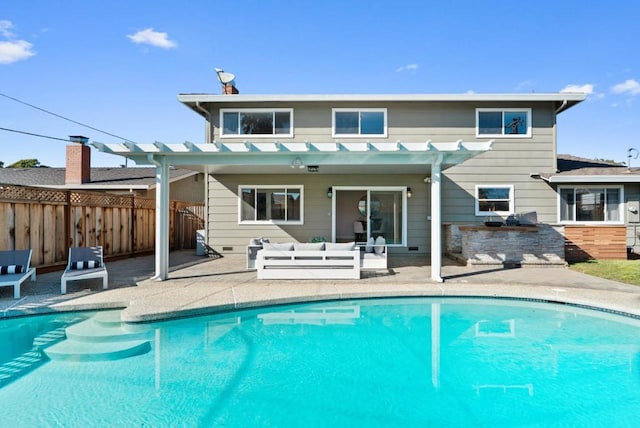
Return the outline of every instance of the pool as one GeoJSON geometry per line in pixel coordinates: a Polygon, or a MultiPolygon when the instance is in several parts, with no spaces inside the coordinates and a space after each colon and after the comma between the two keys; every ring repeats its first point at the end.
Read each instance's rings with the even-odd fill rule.
{"type": "Polygon", "coordinates": [[[501,427],[524,426],[637,426],[640,412],[640,319],[571,306],[519,300],[474,298],[399,298],[357,300],[289,305],[136,325],[120,324],[118,311],[84,312],[0,320],[0,426],[122,426],[257,427],[448,426],[501,427]]]}

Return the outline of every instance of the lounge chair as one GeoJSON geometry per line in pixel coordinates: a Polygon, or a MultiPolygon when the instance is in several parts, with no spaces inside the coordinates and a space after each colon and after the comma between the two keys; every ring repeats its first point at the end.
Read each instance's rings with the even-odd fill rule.
{"type": "Polygon", "coordinates": [[[31,277],[31,281],[36,281],[36,271],[35,267],[30,267],[30,261],[32,253],[31,249],[25,250],[16,250],[0,251],[0,286],[14,286],[14,299],[20,299],[20,286],[27,278],[31,277]]]}
{"type": "Polygon", "coordinates": [[[103,261],[103,249],[100,245],[93,247],[73,247],[69,249],[69,256],[67,266],[61,278],[61,294],[66,294],[67,286],[67,282],[95,278],[102,278],[103,282],[103,289],[108,289],[108,273],[103,261]]]}

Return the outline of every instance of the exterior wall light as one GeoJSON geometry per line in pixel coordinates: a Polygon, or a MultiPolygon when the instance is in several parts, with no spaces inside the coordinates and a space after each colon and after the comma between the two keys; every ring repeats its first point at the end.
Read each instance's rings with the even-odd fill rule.
{"type": "Polygon", "coordinates": [[[409,187],[408,186],[406,193],[407,194],[407,198],[411,198],[412,196],[412,189],[409,187]]]}
{"type": "Polygon", "coordinates": [[[328,198],[332,198],[333,194],[333,191],[332,187],[329,187],[327,190],[327,196],[328,198]]]}
{"type": "Polygon", "coordinates": [[[301,168],[299,169],[305,168],[305,166],[301,158],[300,157],[296,157],[291,163],[291,168],[301,168]]]}

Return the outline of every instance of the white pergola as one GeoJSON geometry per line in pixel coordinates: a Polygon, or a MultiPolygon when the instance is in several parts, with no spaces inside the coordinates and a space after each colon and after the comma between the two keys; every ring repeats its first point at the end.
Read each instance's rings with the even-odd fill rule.
{"type": "Polygon", "coordinates": [[[176,166],[192,169],[210,174],[274,174],[301,174],[307,171],[299,168],[291,169],[293,165],[315,165],[324,174],[351,173],[402,174],[423,173],[431,177],[431,280],[442,282],[441,269],[442,265],[441,200],[441,171],[492,149],[492,141],[478,142],[410,142],[287,142],[258,140],[254,141],[196,144],[187,142],[180,144],[167,144],[158,142],[146,144],[124,143],[105,144],[96,142],[91,143],[98,151],[127,157],[139,165],[152,165],[156,167],[156,200],[155,279],[164,280],[168,278],[169,258],[169,166],[176,166]]]}

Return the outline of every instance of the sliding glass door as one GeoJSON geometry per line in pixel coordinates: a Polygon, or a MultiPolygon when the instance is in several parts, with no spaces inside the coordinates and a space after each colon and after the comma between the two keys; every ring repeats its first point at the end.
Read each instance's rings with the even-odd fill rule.
{"type": "Polygon", "coordinates": [[[382,236],[387,245],[406,245],[406,187],[370,187],[334,186],[333,237],[336,241],[349,241],[366,242],[370,237],[377,238],[382,236]]]}
{"type": "Polygon", "coordinates": [[[368,209],[367,236],[376,238],[382,235],[388,245],[402,245],[404,241],[403,231],[404,215],[403,191],[399,190],[370,190],[368,193],[368,209]]]}

